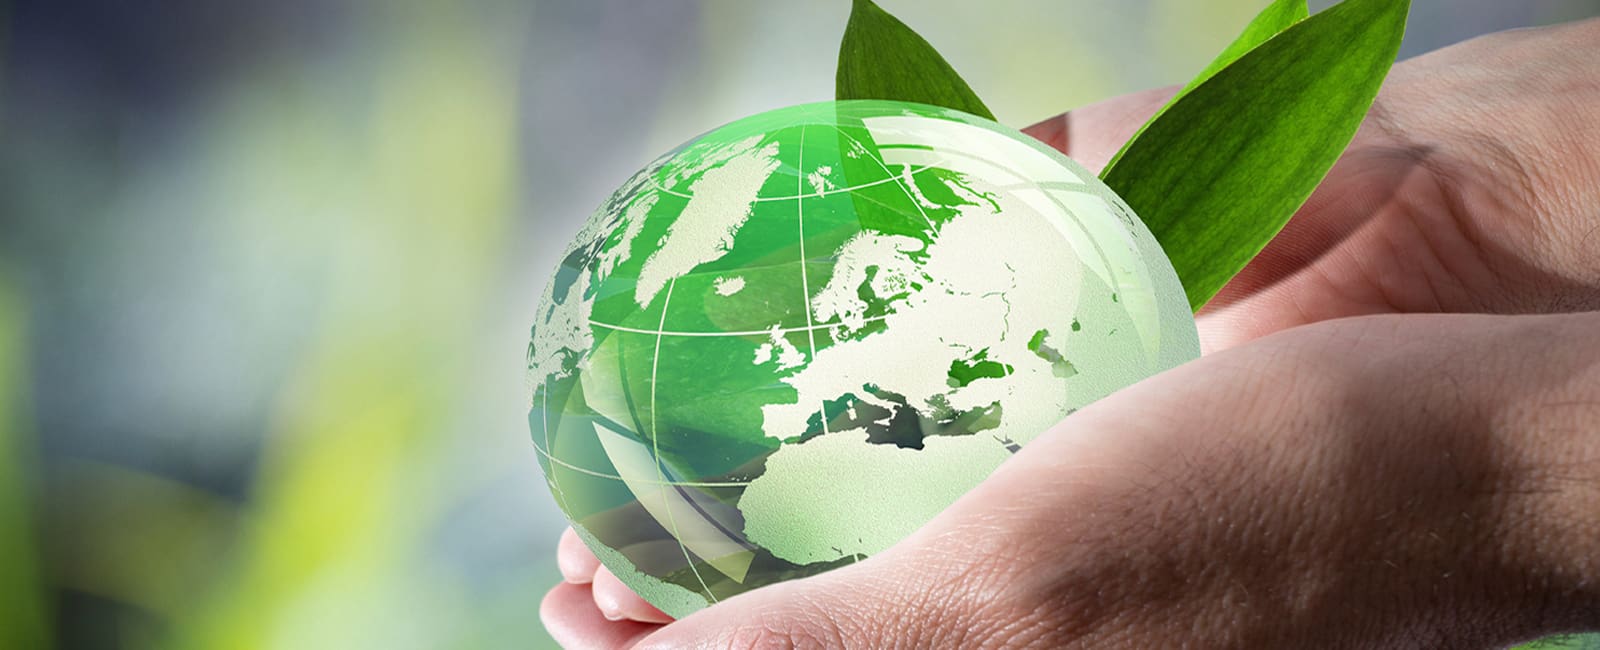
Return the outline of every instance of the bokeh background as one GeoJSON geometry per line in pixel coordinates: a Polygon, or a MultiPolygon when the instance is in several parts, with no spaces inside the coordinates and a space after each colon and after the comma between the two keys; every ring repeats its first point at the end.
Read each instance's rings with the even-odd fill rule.
{"type": "MultiPolygon", "coordinates": [[[[0,1],[0,648],[538,648],[550,645],[536,614],[540,595],[558,579],[551,554],[563,521],[543,485],[526,431],[523,356],[535,301],[567,238],[612,188],[652,157],[703,131],[756,111],[831,97],[833,65],[849,2],[720,0],[279,0],[275,2],[64,0],[0,1]]],[[[944,51],[1004,121],[1019,126],[1115,93],[1181,82],[1210,59],[1267,0],[1016,0],[1001,2],[882,0],[944,51]]],[[[1493,30],[1600,15],[1600,0],[1417,0],[1407,56],[1493,30]]]]}

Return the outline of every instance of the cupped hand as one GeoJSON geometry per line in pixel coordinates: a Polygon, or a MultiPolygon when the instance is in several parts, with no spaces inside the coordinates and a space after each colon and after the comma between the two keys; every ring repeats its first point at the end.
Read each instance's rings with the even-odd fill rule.
{"type": "MultiPolygon", "coordinates": [[[[1208,352],[1226,349],[1296,326],[1351,316],[1411,313],[1558,313],[1600,308],[1600,206],[1600,146],[1600,20],[1486,37],[1398,65],[1372,113],[1346,154],[1287,228],[1199,315],[1202,341],[1208,352]]],[[[559,560],[567,581],[548,595],[541,610],[550,631],[572,647],[622,647],[642,638],[668,619],[612,577],[569,531],[562,541],[559,560]]],[[[1130,135],[1172,95],[1170,90],[1135,94],[1086,107],[1030,127],[1027,131],[1095,170],[1103,166],[1130,135]]],[[[762,603],[782,598],[780,592],[837,589],[849,594],[853,579],[885,584],[897,581],[862,567],[758,591],[762,603]]],[[[1073,417],[1072,433],[1047,436],[1088,439],[1081,414],[1073,417]]],[[[1090,483],[1095,473],[1073,468],[1073,483],[1090,483]]],[[[1283,372],[1263,360],[1261,372],[1283,372]]],[[[885,566],[889,561],[873,560],[859,567],[885,566]]],[[[898,547],[882,556],[912,554],[898,547]]]]}
{"type": "Polygon", "coordinates": [[[1035,441],[929,524],[888,551],[830,573],[754,590],[652,632],[636,623],[588,628],[566,609],[596,611],[578,586],[562,586],[547,602],[552,633],[577,648],[639,642],[645,648],[859,647],[1127,647],[1494,647],[1545,634],[1600,626],[1600,493],[1600,366],[1600,314],[1511,317],[1455,315],[1385,316],[1346,319],[1289,330],[1185,365],[1096,402],[1035,441]]]}
{"type": "Polygon", "coordinates": [[[672,619],[634,593],[604,567],[570,527],[563,533],[558,545],[557,562],[563,577],[563,582],[547,594],[541,606],[541,615],[549,632],[567,648],[624,648],[632,645],[672,619]]]}
{"type": "MultiPolygon", "coordinates": [[[[1398,64],[1349,150],[1281,234],[1199,314],[1202,342],[1208,352],[1299,325],[1348,316],[1399,313],[1556,313],[1600,308],[1600,147],[1600,19],[1569,25],[1492,35],[1398,64]]],[[[1050,119],[1027,131],[1094,169],[1100,169],[1173,91],[1167,90],[1127,96],[1050,119]]]]}

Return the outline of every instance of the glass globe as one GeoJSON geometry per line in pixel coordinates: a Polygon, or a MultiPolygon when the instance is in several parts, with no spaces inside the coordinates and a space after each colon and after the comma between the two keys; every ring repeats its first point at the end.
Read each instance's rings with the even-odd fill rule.
{"type": "Polygon", "coordinates": [[[621,580],[668,614],[679,618],[718,600],[774,582],[819,573],[877,553],[924,524],[1024,445],[1070,413],[1118,389],[1199,356],[1198,338],[1183,290],[1159,245],[1126,205],[1090,172],[1018,131],[967,114],[929,106],[881,101],[847,101],[788,107],[737,121],[693,140],[642,169],[596,211],[568,249],[537,309],[528,356],[532,437],[552,494],[585,542],[621,580]]]}

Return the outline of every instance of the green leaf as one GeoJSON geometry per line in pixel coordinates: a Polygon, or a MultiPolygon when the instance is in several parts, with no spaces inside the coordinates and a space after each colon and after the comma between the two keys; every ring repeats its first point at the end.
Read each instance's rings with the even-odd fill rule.
{"type": "MultiPolygon", "coordinates": [[[[1289,28],[1308,18],[1310,14],[1306,0],[1275,0],[1248,25],[1242,34],[1155,114],[1127,144],[1132,144],[1145,129],[1176,102],[1243,56],[1289,28]]],[[[1107,165],[1107,170],[1116,165],[1127,150],[1127,145],[1107,165]]]]}
{"type": "Polygon", "coordinates": [[[947,107],[993,120],[994,116],[972,89],[937,51],[923,38],[870,0],[855,0],[841,45],[836,78],[836,96],[838,100],[861,99],[879,99],[912,102],[947,107]]]}
{"type": "Polygon", "coordinates": [[[1276,0],[1259,14],[1246,28],[1242,34],[1180,92],[1179,97],[1187,93],[1265,42],[1308,18],[1310,14],[1306,0],[1276,0]]]}
{"type": "Polygon", "coordinates": [[[1397,56],[1404,33],[1411,0],[1347,0],[1272,37],[1201,83],[1152,121],[1102,177],[1139,214],[1163,246],[1184,285],[1192,307],[1198,310],[1271,241],[1319,184],[1353,138],[1397,56]]]}

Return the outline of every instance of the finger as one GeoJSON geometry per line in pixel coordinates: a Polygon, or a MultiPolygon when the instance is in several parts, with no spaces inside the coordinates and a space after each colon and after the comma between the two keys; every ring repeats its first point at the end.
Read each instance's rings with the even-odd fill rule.
{"type": "Polygon", "coordinates": [[[600,566],[600,562],[577,535],[573,529],[569,527],[563,533],[558,545],[557,560],[561,572],[566,582],[574,584],[587,584],[591,582],[596,571],[600,566]]]}
{"type": "Polygon", "coordinates": [[[1152,115],[1176,94],[1176,88],[1163,88],[1124,95],[1076,109],[1026,128],[1024,132],[1061,151],[1095,173],[1100,173],[1109,161],[1152,115]]]}
{"type": "Polygon", "coordinates": [[[594,604],[605,618],[613,621],[628,620],[649,623],[662,624],[671,622],[673,619],[646,601],[612,574],[609,570],[602,566],[594,574],[591,589],[594,604]]]}
{"type": "Polygon", "coordinates": [[[1258,309],[1257,306],[1266,303],[1244,302],[1227,309],[1208,308],[1196,315],[1196,323],[1201,345],[1202,356],[1208,355],[1242,345],[1272,332],[1297,326],[1302,323],[1288,314],[1270,309],[1258,309]]]}
{"type": "Polygon", "coordinates": [[[541,602],[540,617],[548,633],[564,648],[571,650],[607,650],[631,647],[660,626],[630,621],[611,621],[604,618],[594,604],[589,587],[562,582],[550,591],[541,602]]]}

